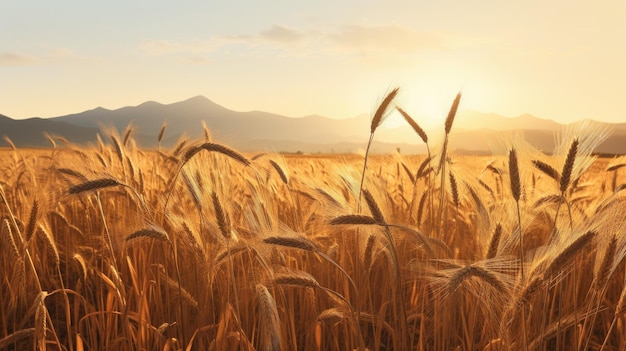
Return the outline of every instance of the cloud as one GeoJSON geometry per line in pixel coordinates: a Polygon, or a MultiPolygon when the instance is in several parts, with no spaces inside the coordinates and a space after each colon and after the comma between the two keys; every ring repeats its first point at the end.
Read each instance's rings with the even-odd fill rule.
{"type": "Polygon", "coordinates": [[[36,64],[39,60],[36,58],[20,54],[8,52],[0,52],[0,66],[24,66],[36,64]]]}
{"type": "Polygon", "coordinates": [[[140,46],[141,51],[149,55],[159,55],[181,53],[201,53],[213,51],[217,46],[209,40],[209,41],[197,39],[192,39],[190,40],[181,40],[177,41],[163,40],[144,40],[140,46]]]}
{"type": "Polygon", "coordinates": [[[300,41],[306,37],[306,34],[298,30],[278,25],[274,25],[268,29],[261,31],[259,34],[260,37],[269,41],[281,43],[294,43],[300,41]]]}
{"type": "Polygon", "coordinates": [[[88,59],[85,57],[81,57],[73,51],[69,49],[58,47],[52,47],[44,46],[39,48],[38,49],[39,53],[35,55],[25,55],[20,53],[8,52],[0,52],[0,66],[26,66],[39,65],[60,64],[76,60],[81,60],[88,59]]]}
{"type": "Polygon", "coordinates": [[[165,40],[144,40],[139,48],[144,54],[156,56],[165,55],[179,56],[179,62],[196,63],[214,63],[221,56],[226,53],[246,51],[248,56],[257,54],[265,50],[279,51],[289,56],[298,57],[342,56],[347,54],[366,59],[386,58],[391,53],[408,56],[430,50],[443,50],[468,45],[467,38],[449,33],[416,31],[409,28],[395,25],[377,25],[373,26],[351,25],[333,28],[325,31],[296,28],[275,24],[257,32],[232,35],[215,35],[205,39],[165,40]]]}
{"type": "Polygon", "coordinates": [[[369,26],[352,25],[341,27],[338,32],[328,34],[328,38],[338,47],[350,50],[367,51],[384,51],[391,50],[396,52],[407,53],[433,49],[443,49],[449,45],[448,39],[442,33],[434,32],[419,32],[403,27],[393,25],[377,26],[369,26]]]}

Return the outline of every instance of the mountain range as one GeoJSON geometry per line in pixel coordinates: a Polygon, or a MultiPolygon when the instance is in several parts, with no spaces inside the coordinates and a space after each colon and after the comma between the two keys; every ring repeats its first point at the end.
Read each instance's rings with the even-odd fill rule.
{"type": "MultiPolygon", "coordinates": [[[[59,136],[78,144],[95,143],[98,132],[103,136],[103,127],[115,127],[122,132],[131,122],[136,130],[134,137],[140,147],[155,147],[162,124],[167,121],[167,128],[161,144],[166,147],[171,146],[182,136],[193,138],[203,138],[203,120],[210,131],[212,138],[242,151],[258,151],[324,153],[354,153],[365,148],[370,131],[370,116],[365,114],[345,119],[334,119],[317,115],[294,118],[261,111],[240,112],[231,110],[202,96],[197,96],[187,100],[170,104],[149,101],[140,105],[111,110],[100,107],[79,113],[49,118],[34,118],[15,120],[0,114],[0,134],[9,138],[18,147],[44,147],[50,145],[45,135],[59,136]]],[[[522,132],[527,141],[544,152],[551,153],[555,146],[555,134],[566,126],[550,120],[538,118],[527,114],[512,118],[490,113],[482,113],[474,111],[460,111],[455,120],[450,147],[458,152],[475,153],[489,153],[499,137],[513,131],[522,132]]],[[[426,151],[426,147],[410,127],[406,125],[392,128],[380,127],[376,132],[373,152],[387,153],[399,148],[403,153],[422,153],[426,151]]],[[[626,154],[626,123],[608,125],[613,131],[610,137],[597,148],[596,152],[608,154],[626,154]]]]}

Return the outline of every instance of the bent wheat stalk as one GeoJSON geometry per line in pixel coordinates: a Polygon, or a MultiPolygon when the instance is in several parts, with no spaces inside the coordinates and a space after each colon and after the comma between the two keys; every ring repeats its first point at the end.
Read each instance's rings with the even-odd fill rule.
{"type": "Polygon", "coordinates": [[[362,193],[365,174],[367,166],[368,157],[370,148],[373,141],[374,134],[376,130],[381,124],[384,119],[388,113],[387,111],[389,106],[396,96],[400,88],[394,88],[383,100],[377,109],[371,121],[370,130],[370,135],[365,154],[364,162],[360,184],[358,201],[357,204],[357,212],[360,212],[360,203],[362,193]]]}

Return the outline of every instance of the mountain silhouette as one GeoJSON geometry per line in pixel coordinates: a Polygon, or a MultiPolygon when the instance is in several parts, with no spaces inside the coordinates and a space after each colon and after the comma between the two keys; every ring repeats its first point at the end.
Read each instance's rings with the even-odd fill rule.
{"type": "Polygon", "coordinates": [[[308,116],[300,118],[292,118],[261,111],[239,112],[228,109],[202,96],[197,96],[184,101],[166,105],[155,102],[147,102],[135,107],[126,107],[115,110],[109,110],[98,108],[80,113],[53,118],[52,120],[96,129],[101,125],[111,125],[122,131],[131,121],[142,135],[153,136],[152,140],[141,140],[142,145],[151,146],[156,143],[156,138],[164,121],[168,124],[165,135],[165,143],[171,143],[183,135],[195,138],[202,136],[201,121],[205,122],[215,139],[235,145],[253,145],[260,146],[257,141],[287,141],[314,144],[327,144],[351,142],[360,142],[368,130],[368,121],[363,118],[354,118],[338,120],[320,116],[308,116]]]}
{"type": "MultiPolygon", "coordinates": [[[[44,147],[50,145],[45,134],[60,136],[71,142],[79,144],[94,143],[99,132],[103,137],[103,127],[114,127],[121,131],[132,123],[136,130],[134,136],[139,146],[148,148],[157,145],[157,136],[164,122],[168,124],[162,144],[165,148],[171,146],[183,135],[192,138],[203,138],[202,122],[206,124],[213,139],[244,151],[306,152],[311,153],[319,152],[354,153],[365,148],[370,131],[370,116],[364,115],[343,119],[334,119],[317,115],[294,118],[261,111],[235,111],[218,104],[203,96],[197,96],[183,101],[167,104],[150,101],[138,105],[111,110],[101,107],[78,113],[45,119],[39,118],[16,120],[0,114],[0,135],[5,135],[18,147],[44,147]]],[[[551,153],[555,145],[555,134],[565,126],[553,121],[526,114],[512,118],[490,113],[471,111],[460,111],[454,123],[450,144],[451,148],[470,153],[488,153],[492,144],[503,132],[516,131],[524,133],[526,140],[544,152],[551,153]]],[[[423,153],[427,148],[408,125],[388,129],[384,124],[376,132],[373,152],[388,153],[399,148],[404,153],[423,153]]],[[[609,125],[615,132],[595,151],[610,154],[626,154],[626,123],[609,125]]]]}
{"type": "Polygon", "coordinates": [[[61,136],[72,140],[73,142],[81,144],[94,141],[99,130],[96,128],[91,128],[48,119],[36,118],[32,118],[21,120],[15,120],[0,114],[0,135],[6,136],[16,145],[21,147],[36,146],[51,146],[45,134],[61,136]]]}

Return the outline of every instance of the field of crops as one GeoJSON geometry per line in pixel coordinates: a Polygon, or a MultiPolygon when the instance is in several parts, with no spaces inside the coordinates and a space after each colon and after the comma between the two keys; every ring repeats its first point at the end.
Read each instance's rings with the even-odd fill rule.
{"type": "MultiPolygon", "coordinates": [[[[107,142],[83,148],[52,139],[55,147],[45,150],[9,149],[0,153],[0,350],[354,350],[626,350],[626,295],[625,284],[626,228],[624,158],[596,159],[590,155],[605,132],[588,126],[563,132],[555,155],[544,155],[517,137],[503,143],[503,154],[490,157],[457,156],[445,148],[454,117],[453,110],[446,123],[444,141],[428,155],[347,156],[293,156],[273,154],[243,154],[212,139],[209,132],[203,140],[182,140],[172,149],[143,150],[134,146],[132,126],[122,133],[104,131],[107,142]]],[[[376,129],[379,110],[372,121],[372,137],[376,129]]],[[[394,97],[380,104],[383,112],[394,97]]]]}

